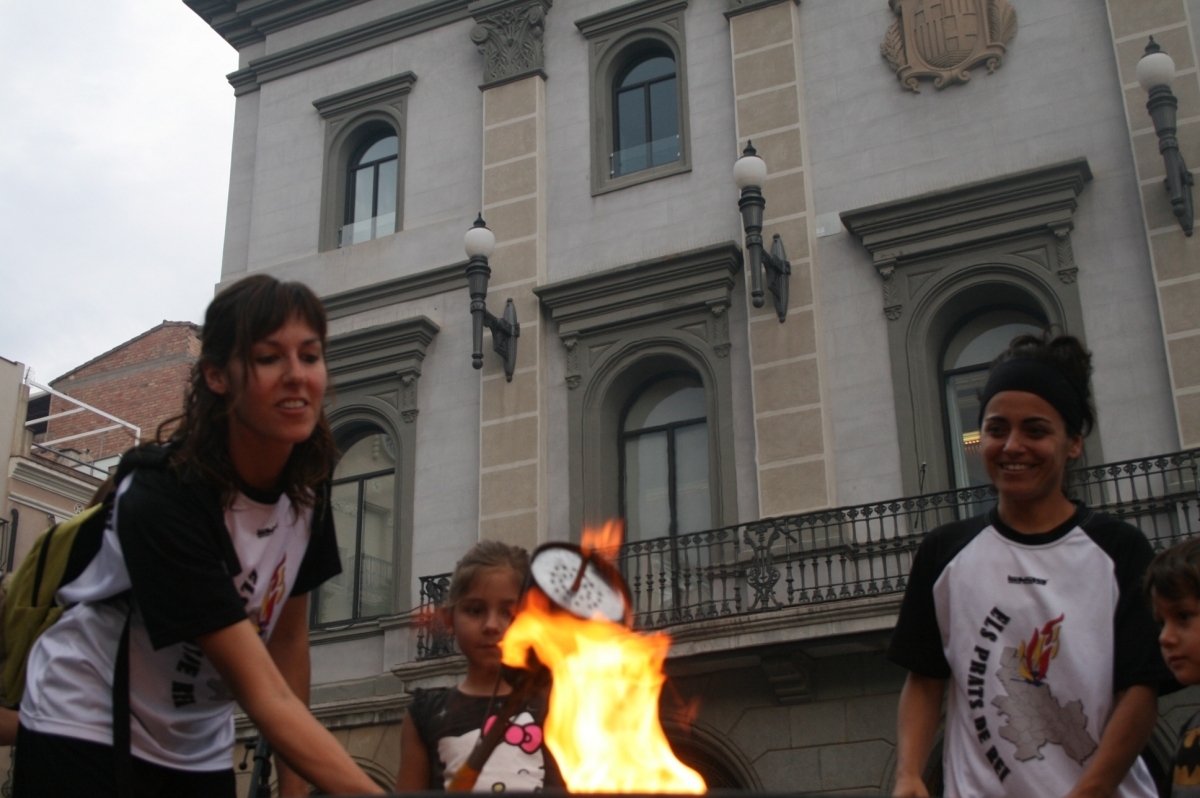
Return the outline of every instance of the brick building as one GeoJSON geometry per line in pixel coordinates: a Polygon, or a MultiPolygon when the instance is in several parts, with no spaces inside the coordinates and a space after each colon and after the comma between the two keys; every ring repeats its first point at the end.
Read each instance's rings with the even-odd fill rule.
{"type": "MultiPolygon", "coordinates": [[[[54,389],[138,427],[143,440],[153,439],[160,423],[179,413],[190,370],[200,351],[199,327],[191,322],[165,322],[79,366],[49,383],[54,389]]],[[[64,440],[63,444],[52,448],[105,469],[115,464],[118,456],[135,442],[132,431],[94,413],[84,411],[48,421],[44,441],[64,440]]],[[[52,396],[49,416],[76,409],[68,400],[52,396]]]]}

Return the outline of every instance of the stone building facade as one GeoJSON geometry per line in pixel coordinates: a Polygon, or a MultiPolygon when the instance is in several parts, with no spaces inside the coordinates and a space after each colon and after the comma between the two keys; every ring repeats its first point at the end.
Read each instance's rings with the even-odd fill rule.
{"type": "MultiPolygon", "coordinates": [[[[536,0],[184,0],[239,52],[222,286],[257,271],[311,284],[330,312],[331,419],[346,457],[338,471],[346,578],[315,596],[313,623],[314,710],[383,785],[398,767],[397,726],[413,687],[453,683],[462,659],[433,656],[413,617],[463,551],[483,537],[525,545],[578,538],[581,525],[621,514],[630,520],[629,574],[647,626],[666,626],[676,638],[669,666],[680,702],[699,696],[699,714],[689,726],[664,706],[673,742],[715,784],[777,790],[887,790],[893,774],[895,701],[904,674],[882,660],[910,550],[891,542],[928,528],[900,500],[979,485],[971,401],[981,368],[1012,333],[1056,324],[1093,349],[1099,426],[1086,443],[1090,467],[1200,447],[1200,249],[1172,214],[1163,158],[1134,70],[1151,34],[1175,60],[1179,147],[1188,164],[1200,162],[1199,0],[536,0]],[[781,240],[791,272],[785,302],[755,307],[732,166],[750,140],[767,165],[763,241],[781,240]],[[486,307],[498,317],[511,299],[521,329],[512,375],[484,338],[482,371],[476,373],[462,237],[479,212],[496,237],[486,307]],[[703,533],[740,542],[730,581],[705,570],[663,572],[654,551],[694,552],[703,533]]],[[[1165,701],[1148,756],[1159,771],[1195,696],[1187,691],[1165,701]]],[[[979,508],[960,496],[955,512],[979,508]]]]}

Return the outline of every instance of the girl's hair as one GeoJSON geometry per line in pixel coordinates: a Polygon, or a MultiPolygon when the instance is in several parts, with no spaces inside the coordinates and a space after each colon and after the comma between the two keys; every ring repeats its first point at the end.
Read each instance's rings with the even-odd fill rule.
{"type": "Polygon", "coordinates": [[[1035,360],[1052,367],[1064,377],[1077,394],[1079,399],[1081,422],[1077,429],[1068,421],[1068,434],[1087,436],[1095,425],[1095,412],[1091,400],[1090,378],[1092,373],[1091,354],[1076,337],[1065,335],[1053,336],[1053,328],[1047,328],[1042,335],[1023,334],[1014,338],[1007,349],[991,363],[991,370],[1008,361],[1022,359],[1035,360]]]}
{"type": "MultiPolygon", "coordinates": [[[[266,275],[252,275],[222,290],[208,306],[201,334],[201,350],[197,362],[192,366],[182,414],[164,422],[158,427],[157,439],[163,442],[164,430],[174,428],[166,442],[172,446],[171,465],[181,472],[186,470],[222,491],[224,500],[231,502],[239,487],[229,450],[229,404],[237,398],[253,368],[250,355],[253,345],[297,317],[318,334],[324,352],[328,324],[323,306],[311,289],[298,282],[282,282],[266,275]],[[213,394],[202,372],[205,364],[216,366],[232,379],[231,365],[235,360],[242,365],[240,384],[234,384],[231,396],[213,394]]],[[[323,409],[310,439],[294,446],[280,479],[280,486],[296,507],[312,506],[318,487],[329,477],[337,449],[323,409]]]]}
{"type": "Polygon", "coordinates": [[[1169,601],[1176,601],[1188,597],[1200,599],[1200,538],[1192,538],[1156,555],[1147,569],[1144,579],[1144,589],[1147,600],[1152,599],[1152,592],[1169,601]]]}
{"type": "Polygon", "coordinates": [[[524,583],[528,574],[530,557],[525,549],[492,540],[485,540],[473,545],[457,563],[451,579],[447,609],[452,610],[467,593],[480,572],[494,568],[508,568],[512,570],[520,583],[524,583]]]}

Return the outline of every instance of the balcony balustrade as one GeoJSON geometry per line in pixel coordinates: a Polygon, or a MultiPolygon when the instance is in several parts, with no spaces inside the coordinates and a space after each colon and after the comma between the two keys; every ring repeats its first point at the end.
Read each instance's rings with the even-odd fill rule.
{"type": "MultiPolygon", "coordinates": [[[[902,593],[915,551],[926,533],[939,525],[985,512],[997,501],[992,487],[983,486],[773,518],[685,535],[624,543],[617,562],[629,585],[636,628],[654,629],[727,616],[738,616],[855,598],[902,593]]],[[[1157,552],[1200,532],[1200,448],[1185,451],[1076,469],[1070,473],[1069,494],[1090,506],[1139,527],[1157,552]]],[[[434,621],[423,625],[418,636],[418,658],[429,659],[454,653],[453,640],[437,622],[434,610],[447,600],[450,574],[421,577],[421,613],[434,621]]]]}

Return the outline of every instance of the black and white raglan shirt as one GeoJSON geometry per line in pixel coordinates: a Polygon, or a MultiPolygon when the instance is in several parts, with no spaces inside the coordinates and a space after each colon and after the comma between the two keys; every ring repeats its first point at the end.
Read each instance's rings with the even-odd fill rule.
{"type": "Polygon", "coordinates": [[[139,469],[121,482],[99,553],[77,579],[59,590],[57,600],[69,609],[37,640],[29,655],[27,686],[20,707],[20,724],[33,731],[112,745],[112,682],[118,643],[126,618],[130,616],[131,745],[136,758],[178,770],[201,772],[228,770],[232,764],[234,702],[230,690],[194,640],[248,618],[266,642],[288,598],[310,591],[341,570],[330,512],[323,512],[315,525],[311,509],[295,512],[287,495],[242,488],[230,506],[222,507],[214,490],[180,480],[171,470],[139,469]],[[117,597],[132,587],[132,617],[129,600],[117,597]]]}
{"type": "MultiPolygon", "coordinates": [[[[1159,653],[1156,625],[1141,593],[1141,578],[1153,554],[1147,540],[1136,528],[1081,507],[1069,521],[1049,532],[1026,536],[1002,524],[996,512],[940,527],[929,534],[918,549],[888,657],[918,675],[949,680],[944,743],[945,796],[1063,796],[1071,790],[1094,754],[1113,708],[1115,693],[1136,684],[1168,689],[1175,684],[1159,653]]],[[[1123,798],[1153,798],[1158,794],[1148,770],[1139,758],[1115,793],[1123,798]]]]}

